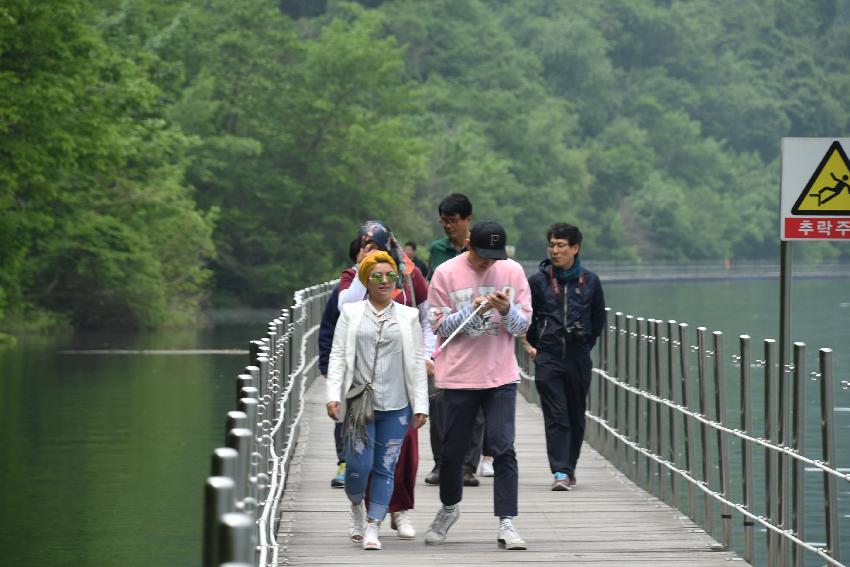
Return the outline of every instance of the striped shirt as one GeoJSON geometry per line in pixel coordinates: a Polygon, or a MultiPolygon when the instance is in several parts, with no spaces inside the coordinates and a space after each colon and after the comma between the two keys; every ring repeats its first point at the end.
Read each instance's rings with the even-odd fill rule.
{"type": "Polygon", "coordinates": [[[354,386],[372,382],[374,390],[374,410],[385,411],[401,409],[409,405],[408,396],[404,378],[403,351],[401,332],[395,314],[392,303],[379,312],[370,301],[366,300],[366,308],[356,335],[356,347],[353,382],[354,386]],[[373,373],[373,362],[376,367],[373,373]]]}

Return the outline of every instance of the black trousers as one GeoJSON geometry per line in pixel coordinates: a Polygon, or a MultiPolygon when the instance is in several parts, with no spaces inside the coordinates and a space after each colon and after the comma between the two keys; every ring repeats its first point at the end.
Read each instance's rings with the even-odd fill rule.
{"type": "Polygon", "coordinates": [[[568,349],[566,357],[562,357],[560,352],[556,354],[538,352],[535,367],[535,382],[541,404],[544,420],[547,450],[550,468],[553,473],[562,472],[574,476],[585,432],[585,416],[587,397],[592,375],[592,363],[588,349],[568,349]]]}
{"type": "Polygon", "coordinates": [[[444,428],[440,472],[440,497],[443,505],[454,505],[461,501],[463,489],[463,462],[479,409],[483,410],[484,419],[487,425],[487,436],[488,450],[494,458],[494,512],[496,516],[517,516],[518,468],[514,446],[516,401],[517,387],[515,383],[494,388],[476,390],[456,389],[444,389],[442,393],[443,424],[444,428]]]}
{"type": "MultiPolygon", "coordinates": [[[[440,468],[442,449],[442,417],[444,413],[442,406],[442,390],[437,390],[430,395],[429,402],[429,422],[431,446],[435,470],[440,468]]],[[[475,473],[482,453],[485,430],[485,422],[483,411],[478,411],[472,433],[469,440],[463,463],[464,472],[475,473]]]]}
{"type": "Polygon", "coordinates": [[[345,463],[345,457],[343,435],[343,424],[339,423],[335,423],[334,431],[335,447],[336,452],[338,459],[338,464],[345,463]]]}

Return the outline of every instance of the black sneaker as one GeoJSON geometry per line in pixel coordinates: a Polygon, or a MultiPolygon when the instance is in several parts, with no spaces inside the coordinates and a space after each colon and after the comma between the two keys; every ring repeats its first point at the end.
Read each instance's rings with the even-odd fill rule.
{"type": "Polygon", "coordinates": [[[463,486],[475,487],[479,486],[480,482],[478,478],[471,472],[464,472],[463,479],[463,486]]]}
{"type": "Polygon", "coordinates": [[[424,481],[426,484],[433,485],[440,485],[440,475],[439,468],[435,468],[425,477],[424,481]]]}

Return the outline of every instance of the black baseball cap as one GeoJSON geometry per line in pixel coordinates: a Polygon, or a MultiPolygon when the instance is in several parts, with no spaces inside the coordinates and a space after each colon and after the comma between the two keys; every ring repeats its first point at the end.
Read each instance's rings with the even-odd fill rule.
{"type": "Polygon", "coordinates": [[[506,233],[501,225],[492,221],[482,221],[473,226],[470,233],[470,245],[479,257],[487,259],[503,260],[507,259],[506,246],[506,233]]]}

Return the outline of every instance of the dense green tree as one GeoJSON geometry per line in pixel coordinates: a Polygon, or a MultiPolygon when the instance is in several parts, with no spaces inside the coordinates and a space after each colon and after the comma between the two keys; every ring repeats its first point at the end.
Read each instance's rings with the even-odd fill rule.
{"type": "Polygon", "coordinates": [[[183,179],[189,139],[162,119],[156,103],[158,89],[148,81],[142,68],[107,43],[96,27],[99,15],[84,1],[60,0],[52,2],[18,2],[2,9],[0,20],[0,179],[0,229],[4,232],[0,249],[0,280],[12,319],[19,325],[37,311],[47,309],[82,326],[108,324],[136,326],[182,323],[193,316],[206,291],[205,259],[212,254],[209,215],[200,214],[183,179]]]}
{"type": "MultiPolygon", "coordinates": [[[[297,287],[336,275],[359,224],[370,217],[387,221],[401,238],[426,242],[442,234],[435,217],[438,200],[456,190],[472,197],[476,219],[497,219],[505,225],[520,257],[542,257],[544,227],[562,219],[579,224],[587,235],[585,250],[591,257],[634,261],[772,257],[776,252],[779,139],[784,136],[842,136],[850,126],[847,17],[850,0],[728,2],[665,0],[526,0],[437,0],[425,3],[412,0],[243,0],[21,0],[0,6],[0,317],[10,324],[43,313],[59,314],[80,325],[160,325],[190,320],[210,290],[217,301],[277,306],[297,287]]],[[[850,257],[847,247],[825,244],[811,248],[819,258],[850,257]]]]}

